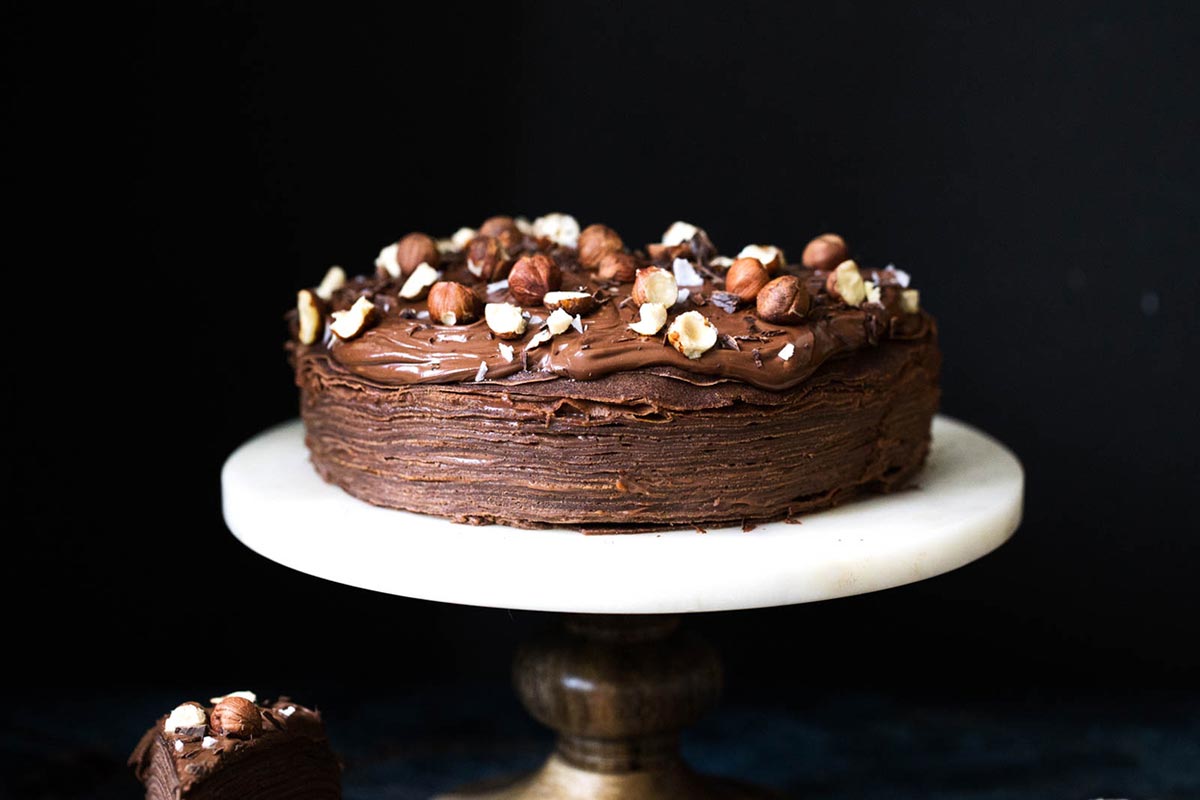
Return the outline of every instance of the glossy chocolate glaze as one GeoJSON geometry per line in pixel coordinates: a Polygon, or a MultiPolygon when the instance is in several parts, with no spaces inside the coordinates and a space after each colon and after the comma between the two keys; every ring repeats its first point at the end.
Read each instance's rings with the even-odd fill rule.
{"type": "MultiPolygon", "coordinates": [[[[802,278],[815,300],[805,323],[792,326],[773,325],[759,319],[753,303],[729,312],[709,299],[725,287],[718,270],[709,269],[703,286],[689,288],[689,297],[671,309],[669,320],[683,311],[698,311],[714,325],[724,341],[697,359],[689,359],[665,342],[666,325],[655,337],[639,336],[627,326],[638,318],[638,306],[629,299],[633,284],[604,284],[577,263],[573,249],[551,248],[563,272],[563,290],[581,290],[602,298],[601,306],[582,318],[583,333],[570,329],[522,355],[524,349],[541,325],[531,323],[522,337],[505,342],[517,351],[512,363],[503,358],[496,338],[482,319],[471,324],[448,326],[429,320],[425,301],[402,301],[397,280],[376,277],[356,279],[334,295],[330,310],[345,310],[361,295],[373,299],[380,320],[359,336],[346,342],[329,334],[308,349],[327,349],[333,361],[355,375],[386,385],[474,381],[482,362],[487,364],[485,380],[522,382],[557,377],[588,381],[616,373],[670,368],[676,376],[700,385],[730,379],[780,392],[801,384],[824,363],[889,338],[912,339],[929,336],[933,322],[926,314],[904,315],[899,310],[900,286],[888,284],[888,271],[865,271],[863,276],[883,282],[881,303],[852,309],[824,292],[825,274],[792,265],[786,271],[802,278]],[[788,361],[777,357],[789,342],[795,353],[788,361]]],[[[470,274],[461,255],[450,256],[443,278],[473,286],[484,302],[514,302],[506,288],[488,292],[487,285],[470,274]]],[[[548,308],[525,307],[534,319],[549,317],[548,308]]]]}

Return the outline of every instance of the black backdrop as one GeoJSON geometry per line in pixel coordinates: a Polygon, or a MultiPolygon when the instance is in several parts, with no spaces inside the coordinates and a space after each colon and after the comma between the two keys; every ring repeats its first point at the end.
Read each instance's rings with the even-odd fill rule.
{"type": "Polygon", "coordinates": [[[876,10],[864,4],[489,4],[486,8],[443,2],[428,7],[205,4],[93,12],[7,7],[7,183],[22,207],[11,219],[5,485],[9,660],[35,684],[168,685],[189,696],[234,685],[321,695],[323,688],[502,678],[513,643],[546,621],[542,614],[450,606],[376,595],[292,573],[248,553],[222,526],[217,475],[224,458],[245,439],[297,410],[283,348],[282,312],[334,262],[365,271],[380,246],[413,229],[443,235],[495,213],[536,215],[557,209],[614,226],[631,242],[651,242],[675,218],[699,223],[725,248],[765,239],[796,255],[812,234],[841,231],[868,265],[892,261],[911,272],[940,324],[945,352],[944,411],[988,430],[1019,454],[1028,472],[1026,519],[1015,539],[992,556],[954,573],[902,589],[808,606],[712,615],[693,621],[724,648],[735,690],[783,684],[980,693],[1050,687],[1194,689],[1200,664],[1197,642],[1197,340],[1198,16],[1189,4],[1070,5],[1010,12],[942,5],[876,10]]]}

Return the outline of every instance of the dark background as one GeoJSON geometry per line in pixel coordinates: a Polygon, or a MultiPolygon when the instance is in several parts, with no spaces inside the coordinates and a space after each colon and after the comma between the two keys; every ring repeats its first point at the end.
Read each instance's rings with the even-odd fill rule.
{"type": "Polygon", "coordinates": [[[246,551],[222,525],[218,477],[222,461],[244,440],[297,412],[281,321],[298,287],[315,284],[332,262],[367,272],[379,247],[414,229],[442,236],[496,213],[537,215],[558,209],[615,227],[631,243],[654,241],[675,218],[700,224],[725,251],[768,240],[796,256],[811,235],[836,229],[869,267],[891,262],[910,272],[940,324],[945,357],[943,410],[991,432],[1023,459],[1028,479],[1025,519],[1016,537],[993,555],[951,574],[887,592],[805,606],[709,615],[691,621],[724,650],[733,699],[781,690],[791,699],[840,688],[955,697],[1159,691],[1194,697],[1200,673],[1196,344],[1200,103],[1196,11],[1190,4],[1065,4],[1008,11],[941,4],[885,9],[845,3],[733,6],[565,3],[332,6],[210,4],[88,12],[9,6],[5,12],[7,183],[21,208],[11,219],[5,469],[7,638],[21,685],[119,692],[150,686],[183,700],[241,685],[335,704],[345,694],[464,681],[502,682],[514,643],[548,621],[542,614],[449,606],[375,594],[296,574],[246,551]]]}

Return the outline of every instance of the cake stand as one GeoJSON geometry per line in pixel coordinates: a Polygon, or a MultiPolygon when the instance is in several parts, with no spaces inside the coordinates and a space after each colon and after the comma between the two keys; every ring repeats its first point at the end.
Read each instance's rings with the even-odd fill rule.
{"type": "Polygon", "coordinates": [[[746,798],[771,796],[766,791],[694,773],[679,757],[679,732],[715,703],[722,683],[719,657],[709,645],[680,626],[681,614],[803,603],[865,593],[918,581],[952,570],[990,552],[1015,532],[1021,517],[1024,477],[1019,461],[997,441],[964,423],[940,415],[934,420],[931,456],[914,490],[867,498],[790,523],[629,535],[587,536],[567,530],[521,530],[498,526],[477,527],[371,506],[322,481],[309,463],[300,420],[287,421],[256,436],[229,456],[222,473],[224,516],[233,535],[259,554],[298,571],[373,591],[451,603],[565,613],[562,629],[520,647],[514,663],[514,684],[528,712],[559,734],[556,751],[538,772],[505,784],[472,786],[443,796],[440,800],[746,798]]]}

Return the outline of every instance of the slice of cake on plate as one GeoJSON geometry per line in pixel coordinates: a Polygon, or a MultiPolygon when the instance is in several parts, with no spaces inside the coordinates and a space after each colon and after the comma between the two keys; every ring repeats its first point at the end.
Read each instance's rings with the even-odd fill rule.
{"type": "Polygon", "coordinates": [[[145,733],[128,761],[145,787],[146,800],[281,800],[300,797],[315,800],[338,800],[341,796],[340,780],[341,766],[326,737],[320,713],[284,698],[262,705],[251,692],[238,692],[212,699],[209,707],[193,701],[179,705],[145,733]]]}

